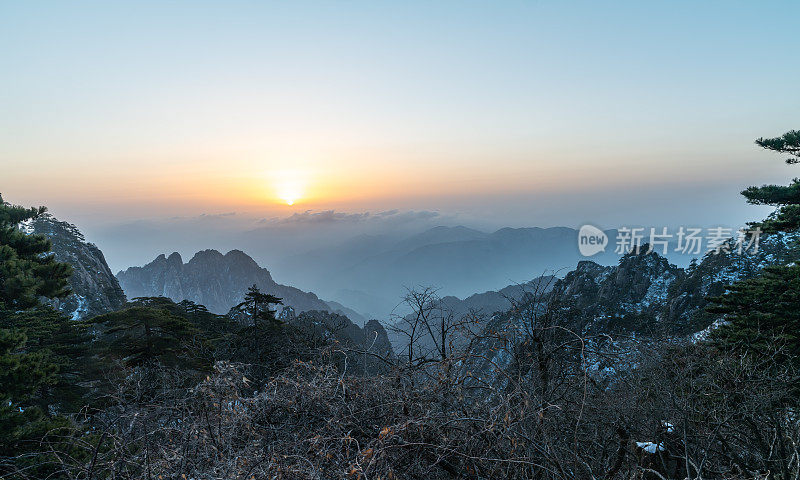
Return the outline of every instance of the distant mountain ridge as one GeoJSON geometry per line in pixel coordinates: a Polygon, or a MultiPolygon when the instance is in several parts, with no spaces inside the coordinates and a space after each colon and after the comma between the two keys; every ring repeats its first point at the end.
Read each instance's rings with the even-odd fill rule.
{"type": "Polygon", "coordinates": [[[557,277],[550,275],[545,275],[525,283],[510,285],[499,290],[473,294],[463,299],[452,296],[445,296],[440,299],[443,307],[458,316],[470,313],[485,315],[491,315],[498,312],[504,312],[512,308],[513,303],[521,299],[525,294],[546,293],[556,283],[557,277]]]}
{"type": "MultiPolygon", "coordinates": [[[[358,236],[348,242],[288,258],[278,264],[277,269],[294,283],[304,280],[316,291],[370,315],[386,318],[400,300],[406,287],[429,286],[440,288],[445,296],[466,297],[475,292],[494,291],[514,283],[523,283],[544,274],[553,274],[564,269],[572,269],[583,258],[577,247],[578,230],[566,227],[502,228],[489,234],[463,226],[439,226],[406,238],[388,239],[384,236],[358,236]]],[[[615,264],[619,259],[612,246],[591,259],[601,264],[615,264]]],[[[609,239],[613,239],[617,231],[608,230],[609,239]]]]}
{"type": "MultiPolygon", "coordinates": [[[[472,319],[480,322],[493,318],[495,314],[501,314],[513,308],[515,304],[523,299],[527,295],[543,294],[549,292],[558,279],[551,275],[544,275],[525,283],[509,285],[497,291],[489,291],[473,294],[463,299],[453,296],[445,296],[438,299],[438,305],[443,311],[457,319],[462,319],[469,315],[472,319]]],[[[389,338],[399,349],[408,341],[406,336],[397,332],[397,328],[402,326],[402,322],[395,321],[389,330],[389,338]]],[[[420,343],[426,348],[430,349],[431,345],[424,336],[420,343]]],[[[413,319],[414,313],[406,315],[406,319],[413,319]]]]}
{"type": "Polygon", "coordinates": [[[329,304],[312,293],[275,282],[268,270],[259,266],[251,257],[239,250],[232,250],[224,254],[216,250],[211,249],[198,252],[186,263],[176,251],[168,256],[161,254],[153,261],[141,267],[131,267],[117,274],[117,279],[128,297],[163,296],[175,301],[188,300],[204,305],[213,313],[227,314],[231,307],[241,302],[248,287],[255,284],[263,291],[282,298],[284,305],[293,307],[297,313],[314,310],[325,311],[343,314],[355,322],[363,324],[366,320],[356,312],[334,302],[329,304]]]}

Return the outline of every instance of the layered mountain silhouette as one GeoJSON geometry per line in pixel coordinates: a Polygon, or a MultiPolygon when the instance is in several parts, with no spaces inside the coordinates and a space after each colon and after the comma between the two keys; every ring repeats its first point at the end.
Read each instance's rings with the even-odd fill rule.
{"type": "MultiPolygon", "coordinates": [[[[345,243],[291,257],[276,265],[276,270],[292,284],[304,284],[363,313],[379,318],[386,318],[400,301],[407,287],[428,286],[439,288],[441,295],[464,298],[476,292],[495,291],[512,284],[524,283],[541,275],[562,273],[571,269],[583,258],[577,248],[577,230],[564,227],[542,228],[504,228],[489,234],[462,226],[452,227],[440,226],[406,238],[360,235],[345,243]]],[[[612,246],[592,259],[601,264],[615,264],[619,259],[612,246]]],[[[612,243],[616,231],[608,231],[609,238],[612,243]]]]}
{"type": "Polygon", "coordinates": [[[297,313],[314,310],[339,313],[362,325],[367,321],[359,314],[335,302],[329,303],[319,298],[315,294],[275,282],[268,270],[259,266],[250,256],[239,250],[232,250],[224,254],[216,250],[210,249],[197,252],[186,264],[177,252],[168,256],[160,255],[153,261],[141,267],[131,267],[117,274],[117,278],[128,297],[163,296],[177,301],[188,300],[204,305],[213,313],[225,314],[235,305],[242,301],[248,287],[255,284],[264,292],[281,298],[284,305],[292,307],[297,313]]]}

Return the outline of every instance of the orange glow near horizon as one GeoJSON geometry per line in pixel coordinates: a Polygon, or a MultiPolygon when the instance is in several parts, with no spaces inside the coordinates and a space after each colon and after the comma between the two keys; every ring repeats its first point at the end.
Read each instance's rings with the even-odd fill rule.
{"type": "MultiPolygon", "coordinates": [[[[167,154],[153,155],[143,160],[108,163],[92,169],[75,169],[70,161],[49,169],[54,176],[42,179],[36,169],[20,167],[15,183],[6,185],[3,194],[12,202],[77,205],[94,204],[110,210],[141,216],[231,212],[268,212],[281,216],[288,209],[316,210],[333,208],[348,210],[403,207],[414,208],[435,208],[444,200],[459,197],[490,197],[523,192],[548,193],[595,186],[599,183],[608,184],[606,162],[587,164],[582,160],[563,155],[552,155],[559,160],[548,161],[545,153],[524,158],[522,154],[510,154],[505,168],[499,169],[489,154],[462,155],[456,168],[450,156],[407,151],[397,152],[325,151],[314,152],[286,151],[232,155],[224,150],[202,155],[192,153],[173,157],[167,154]],[[47,195],[29,196],[23,187],[32,183],[40,185],[47,195]]],[[[636,168],[615,169],[614,182],[621,185],[642,182],[641,173],[636,168]]],[[[665,161],[648,172],[661,168],[659,180],[683,180],[681,173],[666,171],[676,163],[665,161]]]]}
{"type": "Polygon", "coordinates": [[[667,153],[649,155],[653,162],[648,169],[635,168],[644,154],[636,150],[624,155],[599,154],[587,160],[582,151],[560,151],[544,148],[508,148],[502,151],[475,148],[465,153],[462,148],[438,150],[414,146],[387,148],[360,148],[355,145],[316,144],[310,136],[302,148],[286,145],[271,148],[243,138],[237,148],[211,143],[190,144],[178,149],[114,152],[92,156],[62,155],[60,163],[48,167],[46,160],[33,161],[30,155],[3,168],[14,181],[1,185],[4,198],[17,204],[46,204],[57,212],[88,211],[128,218],[163,216],[186,216],[235,212],[265,217],[289,215],[307,210],[377,211],[397,208],[441,210],[450,205],[494,204],[501,211],[509,195],[529,194],[543,195],[585,191],[600,187],[636,185],[655,182],[685,182],[711,171],[720,182],[725,173],[717,172],[713,157],[690,168],[678,168],[680,155],[667,153]],[[38,185],[38,192],[31,191],[29,185],[38,185]],[[42,178],[43,168],[51,175],[42,178]]]}

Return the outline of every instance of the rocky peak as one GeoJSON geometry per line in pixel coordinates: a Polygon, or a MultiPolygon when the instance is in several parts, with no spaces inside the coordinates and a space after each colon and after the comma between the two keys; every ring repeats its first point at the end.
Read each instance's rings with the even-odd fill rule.
{"type": "Polygon", "coordinates": [[[611,267],[602,266],[590,261],[581,261],[576,268],[555,284],[551,295],[566,299],[585,317],[586,329],[612,331],[618,328],[640,330],[654,327],[660,318],[660,313],[669,296],[671,287],[685,275],[682,269],[669,263],[667,259],[655,252],[647,252],[649,247],[645,246],[637,252],[631,252],[622,257],[617,266],[611,267]]]}
{"type": "Polygon", "coordinates": [[[73,292],[68,297],[50,302],[54,307],[77,320],[88,318],[119,309],[125,304],[126,298],[117,280],[108,266],[103,254],[96,245],[86,242],[84,236],[76,226],[56,219],[49,214],[45,214],[21,227],[27,233],[43,234],[51,240],[55,257],[59,261],[67,263],[73,267],[73,274],[68,281],[73,292]]]}
{"type": "Polygon", "coordinates": [[[225,256],[220,252],[214,249],[205,249],[207,250],[198,251],[189,261],[186,265],[215,267],[223,264],[225,260],[225,256]]]}
{"type": "Polygon", "coordinates": [[[284,305],[292,307],[299,313],[310,310],[333,311],[338,310],[320,299],[315,294],[275,282],[268,270],[259,266],[255,260],[240,250],[231,250],[225,254],[213,249],[198,251],[187,263],[183,263],[180,254],[172,253],[168,258],[162,254],[153,261],[141,267],[132,267],[117,274],[120,284],[129,297],[164,296],[176,301],[188,300],[204,305],[213,313],[225,314],[235,305],[241,302],[248,288],[255,284],[264,292],[282,298],[284,305]]]}
{"type": "Polygon", "coordinates": [[[223,258],[224,262],[232,268],[246,270],[251,270],[253,271],[262,270],[262,273],[272,279],[271,275],[268,270],[261,268],[254,259],[242,251],[234,249],[226,253],[223,258]]]}
{"type": "Polygon", "coordinates": [[[557,281],[553,288],[565,295],[576,297],[587,297],[596,295],[600,284],[606,279],[613,270],[613,267],[606,267],[591,261],[580,261],[576,269],[570,272],[561,280],[557,281]]]}
{"type": "Polygon", "coordinates": [[[647,246],[644,246],[638,253],[632,252],[626,255],[620,260],[619,264],[603,283],[599,293],[601,297],[608,298],[617,297],[617,301],[622,305],[631,305],[635,310],[640,311],[651,306],[655,302],[663,302],[667,298],[669,286],[683,274],[683,270],[669,263],[667,259],[655,252],[647,252],[647,246]]]}
{"type": "Polygon", "coordinates": [[[182,266],[183,262],[182,258],[178,252],[173,252],[166,260],[170,265],[181,266],[182,266]]]}
{"type": "Polygon", "coordinates": [[[393,354],[393,348],[388,336],[387,332],[383,325],[378,320],[372,319],[367,322],[364,326],[363,329],[366,346],[370,348],[374,351],[391,354],[393,354]]]}

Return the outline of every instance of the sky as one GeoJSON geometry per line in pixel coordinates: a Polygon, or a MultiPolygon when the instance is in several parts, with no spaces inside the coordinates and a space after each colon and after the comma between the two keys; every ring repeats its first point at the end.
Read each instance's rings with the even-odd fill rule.
{"type": "Polygon", "coordinates": [[[288,218],[334,211],[330,221],[400,211],[398,218],[422,218],[419,228],[441,222],[491,229],[503,226],[656,225],[738,225],[764,216],[765,209],[745,205],[738,192],[747,185],[785,182],[797,174],[776,155],[759,150],[752,141],[800,127],[796,26],[800,2],[729,2],[402,1],[278,2],[258,1],[0,2],[0,194],[11,203],[48,206],[57,217],[75,223],[104,250],[113,268],[144,262],[160,251],[180,250],[190,238],[193,245],[267,221],[277,225],[288,218]],[[237,219],[220,226],[219,216],[237,219]]]}

